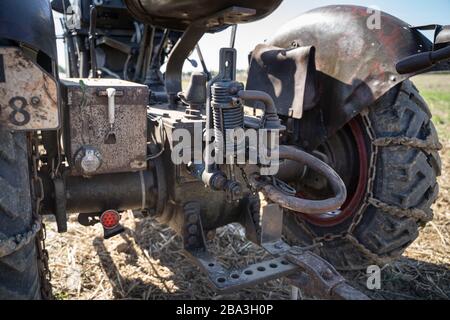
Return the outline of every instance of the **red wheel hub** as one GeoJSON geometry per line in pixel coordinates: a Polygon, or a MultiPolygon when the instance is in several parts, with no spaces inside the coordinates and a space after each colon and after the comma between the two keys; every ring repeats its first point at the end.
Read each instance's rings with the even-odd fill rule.
{"type": "Polygon", "coordinates": [[[364,133],[357,119],[353,119],[348,124],[357,148],[357,152],[359,159],[359,175],[356,187],[352,193],[348,195],[347,199],[342,208],[340,213],[335,215],[320,215],[316,216],[310,215],[301,215],[304,219],[315,225],[326,227],[331,227],[341,223],[355,214],[360,207],[366,193],[367,182],[368,178],[368,155],[366,142],[364,133]]]}

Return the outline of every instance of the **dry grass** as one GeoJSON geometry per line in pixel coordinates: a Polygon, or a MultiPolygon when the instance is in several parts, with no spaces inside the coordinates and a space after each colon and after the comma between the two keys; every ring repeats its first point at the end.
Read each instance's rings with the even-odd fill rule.
{"type": "MultiPolygon", "coordinates": [[[[56,296],[61,299],[257,299],[289,299],[291,290],[283,280],[274,281],[230,295],[223,296],[215,294],[208,286],[205,276],[182,255],[180,239],[169,229],[160,225],[151,219],[128,212],[124,215],[125,233],[107,241],[102,239],[102,232],[99,226],[87,228],[78,224],[75,217],[71,217],[69,224],[69,232],[59,236],[55,231],[54,223],[48,223],[48,238],[47,245],[50,252],[50,262],[53,275],[52,282],[56,296]]],[[[450,140],[445,136],[443,143],[445,147],[441,154],[443,162],[443,174],[439,179],[441,190],[439,198],[435,205],[435,219],[421,231],[419,239],[408,249],[403,257],[383,270],[382,290],[377,291],[364,291],[374,299],[450,299],[450,140]]],[[[216,239],[209,246],[222,257],[227,265],[232,266],[255,262],[264,257],[264,253],[244,239],[242,232],[239,228],[232,226],[218,230],[216,239]]],[[[433,78],[421,78],[427,92],[443,90],[450,92],[449,81],[433,78]],[[432,87],[430,79],[440,88],[432,87]],[[447,82],[445,88],[441,88],[443,82],[447,82]]],[[[365,290],[366,274],[354,272],[345,275],[356,287],[365,290]]],[[[449,122],[437,125],[440,132],[446,132],[449,122]]]]}
{"type": "MultiPolygon", "coordinates": [[[[54,291],[57,297],[63,299],[284,299],[289,298],[289,288],[280,281],[275,281],[230,295],[217,295],[209,288],[205,277],[181,254],[181,240],[170,229],[162,226],[152,219],[128,212],[122,218],[127,232],[110,240],[103,240],[101,227],[86,228],[78,225],[74,216],[69,223],[69,232],[62,236],[55,233],[53,226],[49,224],[48,231],[48,248],[50,252],[54,291]]],[[[224,264],[232,267],[256,262],[264,258],[264,252],[245,240],[240,228],[233,225],[226,228],[219,229],[215,240],[209,244],[223,259],[224,264]]]]}

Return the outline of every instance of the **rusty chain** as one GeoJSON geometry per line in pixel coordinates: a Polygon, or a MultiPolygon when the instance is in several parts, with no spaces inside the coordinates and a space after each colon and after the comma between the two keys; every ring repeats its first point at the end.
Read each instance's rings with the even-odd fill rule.
{"type": "Polygon", "coordinates": [[[245,183],[246,183],[247,187],[251,192],[254,195],[258,194],[258,190],[251,184],[243,166],[239,166],[239,168],[241,172],[242,178],[243,178],[245,183]]]}
{"type": "Polygon", "coordinates": [[[373,129],[367,110],[360,114],[365,125],[367,135],[371,143],[371,154],[369,162],[369,175],[365,197],[361,206],[354,216],[351,223],[346,231],[338,234],[329,234],[319,237],[312,232],[306,225],[301,217],[296,218],[297,221],[309,235],[313,239],[313,243],[330,242],[339,239],[346,240],[353,244],[357,249],[374,262],[378,264],[383,265],[387,263],[389,259],[378,255],[359,242],[357,238],[352,234],[358,225],[359,225],[368,206],[372,205],[386,213],[400,217],[410,217],[425,222],[432,220],[432,212],[427,212],[423,210],[415,208],[409,209],[403,209],[383,202],[374,197],[373,191],[376,175],[376,165],[379,148],[397,145],[419,148],[427,152],[436,151],[441,150],[442,146],[439,142],[431,141],[428,137],[425,141],[416,138],[400,137],[395,137],[377,138],[373,129]]]}
{"type": "Polygon", "coordinates": [[[44,191],[42,179],[38,176],[38,168],[40,159],[39,146],[39,140],[36,132],[31,138],[31,194],[34,202],[33,207],[33,218],[40,223],[40,228],[36,234],[36,240],[38,260],[38,270],[40,278],[41,294],[42,299],[49,300],[53,299],[51,280],[51,274],[48,261],[49,261],[49,255],[45,245],[46,235],[46,228],[44,223],[40,214],[41,203],[44,197],[44,191]]]}
{"type": "Polygon", "coordinates": [[[312,232],[305,224],[301,217],[297,217],[296,220],[310,236],[313,240],[313,243],[330,242],[340,239],[348,241],[354,245],[358,250],[375,262],[382,265],[387,261],[376,254],[359,242],[357,238],[353,236],[353,232],[360,223],[363,217],[363,214],[370,204],[370,199],[373,199],[373,187],[376,176],[376,163],[379,149],[378,145],[374,143],[375,139],[375,135],[368,114],[367,110],[361,113],[361,116],[366,128],[366,133],[371,142],[370,146],[371,150],[369,162],[369,176],[366,188],[366,194],[362,204],[354,216],[349,226],[344,232],[336,234],[329,233],[319,237],[312,232]]]}
{"type": "MultiPolygon", "coordinates": [[[[398,145],[419,148],[426,152],[432,152],[442,149],[442,145],[437,141],[433,141],[429,138],[422,140],[416,138],[402,137],[389,137],[377,138],[373,129],[368,110],[366,110],[361,113],[362,122],[363,121],[366,133],[370,141],[370,147],[369,172],[365,195],[362,204],[354,215],[350,224],[346,230],[340,233],[328,233],[322,236],[318,236],[309,228],[301,217],[297,215],[296,220],[302,228],[313,240],[313,245],[321,243],[334,241],[339,239],[348,241],[358,250],[375,263],[382,265],[388,263],[389,257],[381,257],[362,244],[353,234],[358,225],[360,224],[363,218],[363,214],[370,205],[385,213],[399,217],[409,217],[420,221],[427,222],[432,220],[432,212],[428,212],[417,208],[405,209],[388,204],[374,197],[373,190],[376,177],[376,171],[379,148],[398,145]]],[[[245,170],[241,167],[242,176],[248,187],[253,194],[257,193],[256,188],[250,183],[245,170]]]]}

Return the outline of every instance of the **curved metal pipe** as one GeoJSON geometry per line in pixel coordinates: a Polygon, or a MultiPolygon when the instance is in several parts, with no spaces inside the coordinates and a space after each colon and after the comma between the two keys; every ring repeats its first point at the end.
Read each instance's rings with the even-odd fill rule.
{"type": "Polygon", "coordinates": [[[238,92],[238,97],[244,100],[256,101],[260,101],[264,103],[265,107],[265,114],[277,114],[277,110],[275,106],[275,104],[271,96],[268,94],[264,92],[255,90],[242,90],[238,92]]]}
{"type": "MultiPolygon", "coordinates": [[[[287,195],[272,185],[266,185],[261,188],[261,192],[269,199],[273,202],[278,204],[282,207],[296,212],[313,215],[321,214],[339,209],[344,203],[347,197],[347,193],[345,184],[339,176],[330,166],[313,156],[293,146],[284,146],[280,146],[279,157],[281,159],[289,159],[306,165],[314,171],[323,175],[328,181],[335,195],[335,197],[323,200],[309,200],[287,195]]],[[[253,178],[253,182],[257,183],[253,178]]]]}

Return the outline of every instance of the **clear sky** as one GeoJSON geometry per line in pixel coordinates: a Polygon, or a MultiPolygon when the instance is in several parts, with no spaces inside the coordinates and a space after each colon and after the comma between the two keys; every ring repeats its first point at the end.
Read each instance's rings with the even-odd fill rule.
{"type": "MultiPolygon", "coordinates": [[[[377,6],[382,10],[396,16],[412,25],[421,25],[433,23],[450,25],[450,0],[430,0],[426,1],[420,0],[355,0],[351,1],[321,0],[284,0],[278,9],[271,15],[259,21],[248,24],[239,25],[237,34],[236,45],[238,52],[238,68],[243,69],[247,68],[248,60],[247,55],[258,43],[262,43],[265,39],[270,38],[280,26],[304,12],[317,7],[334,4],[353,4],[367,6],[377,6]]],[[[206,63],[211,70],[218,70],[218,52],[220,47],[229,46],[230,30],[226,30],[220,33],[205,35],[201,41],[200,44],[206,63]]],[[[185,63],[185,71],[193,70],[189,63],[185,63]]],[[[63,62],[64,55],[60,55],[60,63],[63,62]]],[[[57,30],[61,30],[57,21],[57,30]]],[[[193,58],[197,58],[194,53],[193,58]]]]}

